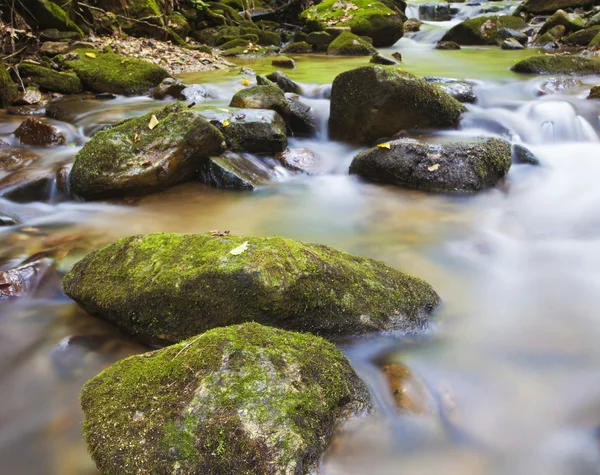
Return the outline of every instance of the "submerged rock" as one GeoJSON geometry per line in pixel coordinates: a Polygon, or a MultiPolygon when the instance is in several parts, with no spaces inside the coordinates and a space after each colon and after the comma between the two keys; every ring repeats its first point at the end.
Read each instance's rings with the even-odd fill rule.
{"type": "Polygon", "coordinates": [[[123,121],[113,128],[96,133],[76,156],[70,176],[69,182],[72,192],[87,199],[150,193],[193,178],[197,169],[207,157],[218,154],[225,149],[224,138],[220,132],[199,115],[187,109],[180,102],[167,106],[159,111],[123,121]],[[158,122],[151,130],[149,126],[154,115],[158,122]]]}
{"type": "Polygon", "coordinates": [[[13,147],[0,147],[0,171],[9,172],[14,171],[29,165],[38,160],[40,156],[27,148],[13,147]]]}
{"type": "Polygon", "coordinates": [[[309,175],[315,175],[320,173],[323,171],[313,152],[306,148],[302,148],[298,149],[288,149],[281,153],[276,155],[275,158],[286,168],[290,170],[305,173],[309,175]]]}
{"type": "Polygon", "coordinates": [[[556,78],[550,78],[542,83],[537,88],[537,94],[540,96],[550,94],[562,93],[571,89],[583,86],[583,83],[580,79],[572,77],[558,77],[556,78]]]}
{"type": "Polygon", "coordinates": [[[513,16],[486,16],[478,17],[466,20],[451,28],[443,37],[441,41],[449,41],[458,43],[460,45],[496,45],[499,39],[498,33],[500,29],[505,28],[516,30],[521,30],[527,27],[527,24],[520,18],[513,16]]]}
{"type": "Polygon", "coordinates": [[[224,135],[228,148],[238,152],[261,153],[277,153],[286,149],[287,145],[286,124],[282,117],[274,111],[262,109],[214,108],[204,108],[197,112],[219,129],[224,135]]]}
{"type": "Polygon", "coordinates": [[[439,302],[439,297],[427,283],[391,268],[380,262],[344,253],[323,245],[303,243],[283,238],[212,237],[208,235],[158,234],[127,237],[90,254],[76,264],[62,282],[65,293],[79,303],[90,313],[112,322],[134,335],[148,341],[179,341],[215,327],[252,321],[281,328],[318,334],[329,337],[389,330],[412,331],[426,327],[430,313],[439,302]]]}
{"type": "Polygon", "coordinates": [[[131,475],[143,473],[248,474],[298,474],[313,473],[333,434],[335,426],[346,419],[368,412],[371,404],[367,390],[342,353],[331,344],[316,336],[284,331],[252,323],[213,330],[173,346],[118,361],[86,384],[81,392],[81,403],[84,413],[84,437],[94,461],[101,472],[108,475],[131,475]]]}
{"type": "Polygon", "coordinates": [[[252,190],[267,183],[271,177],[265,169],[260,167],[243,155],[232,152],[227,152],[222,155],[211,157],[201,166],[198,175],[201,182],[218,188],[244,190],[252,190]]]}
{"type": "Polygon", "coordinates": [[[477,100],[474,92],[473,87],[470,83],[456,79],[450,78],[428,76],[423,78],[426,81],[437,86],[460,102],[467,103],[473,103],[477,100]]]}
{"type": "Polygon", "coordinates": [[[42,90],[61,93],[62,94],[76,94],[82,91],[83,88],[80,79],[73,72],[61,72],[52,70],[43,66],[30,63],[21,63],[19,66],[19,72],[21,76],[27,84],[38,86],[42,90]]]}
{"type": "Polygon", "coordinates": [[[529,74],[546,74],[583,75],[600,75],[600,59],[590,58],[585,58],[578,56],[573,56],[569,55],[565,56],[551,55],[537,55],[520,61],[511,68],[513,72],[529,74]]]}
{"type": "Polygon", "coordinates": [[[438,41],[436,44],[435,49],[440,50],[460,50],[461,48],[459,44],[453,41],[438,41]]]}
{"type": "Polygon", "coordinates": [[[500,45],[502,50],[521,50],[525,47],[514,38],[508,38],[510,39],[503,40],[500,45]]]}
{"type": "Polygon", "coordinates": [[[372,37],[374,47],[392,46],[404,35],[402,16],[378,0],[354,0],[342,3],[337,0],[325,0],[305,10],[300,16],[310,27],[321,30],[334,26],[348,27],[354,35],[372,37]]]}
{"type": "Polygon", "coordinates": [[[465,110],[463,105],[444,91],[410,74],[397,71],[397,68],[389,68],[384,66],[372,65],[345,72],[337,76],[332,84],[329,129],[332,138],[356,143],[370,144],[378,138],[392,136],[398,131],[419,128],[457,127],[461,113],[465,110]]]}
{"type": "Polygon", "coordinates": [[[169,75],[166,70],[161,67],[146,61],[134,58],[128,58],[112,53],[100,53],[96,50],[86,49],[77,49],[65,56],[64,64],[73,70],[80,79],[86,89],[95,92],[107,92],[124,95],[141,95],[147,93],[169,75]],[[66,57],[73,55],[74,59],[66,59],[66,57]]]}
{"type": "Polygon", "coordinates": [[[37,119],[30,118],[23,121],[14,132],[15,137],[19,139],[20,144],[25,145],[47,146],[62,145],[66,144],[66,139],[64,135],[53,126],[37,119]]]}
{"type": "Polygon", "coordinates": [[[394,184],[399,186],[437,192],[476,192],[493,186],[508,173],[511,163],[511,147],[508,142],[496,139],[488,139],[480,142],[437,145],[424,144],[413,140],[397,140],[386,143],[384,147],[377,146],[360,153],[354,159],[350,167],[350,173],[359,175],[371,181],[394,184]]]}
{"type": "Polygon", "coordinates": [[[520,144],[514,144],[512,150],[512,158],[515,163],[521,163],[535,165],[539,165],[540,163],[538,158],[526,147],[520,144]]]}
{"type": "Polygon", "coordinates": [[[344,32],[332,41],[327,50],[327,55],[365,56],[371,56],[377,52],[375,48],[365,40],[350,32],[344,32]]]}

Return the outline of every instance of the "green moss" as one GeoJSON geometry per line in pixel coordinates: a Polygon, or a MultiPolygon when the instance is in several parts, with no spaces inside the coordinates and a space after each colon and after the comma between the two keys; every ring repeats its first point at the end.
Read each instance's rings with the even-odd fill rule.
{"type": "Polygon", "coordinates": [[[1,58],[0,60],[0,108],[5,108],[11,105],[15,101],[18,96],[18,89],[16,84],[12,80],[6,68],[5,64],[1,58]]]}
{"type": "Polygon", "coordinates": [[[237,38],[229,41],[220,46],[224,50],[240,47],[244,48],[242,49],[247,49],[249,46],[249,41],[241,38],[237,38]]]}
{"type": "Polygon", "coordinates": [[[498,32],[501,28],[505,28],[519,30],[524,29],[527,25],[521,18],[513,16],[486,16],[482,17],[478,17],[466,20],[451,28],[443,37],[440,41],[451,41],[461,45],[496,45],[498,41],[498,32]]]}
{"type": "Polygon", "coordinates": [[[347,254],[322,245],[308,244],[277,237],[270,238],[214,237],[204,235],[152,234],[125,238],[89,255],[77,264],[63,282],[64,291],[91,313],[116,323],[131,333],[152,340],[178,341],[214,327],[250,321],[330,336],[391,329],[413,329],[426,323],[429,312],[438,304],[439,298],[427,283],[390,268],[379,262],[347,254]],[[249,244],[247,251],[235,256],[229,252],[247,240],[249,244]]]}
{"type": "Polygon", "coordinates": [[[587,46],[594,38],[600,31],[600,25],[598,25],[593,27],[584,29],[571,34],[564,40],[566,44],[577,46],[587,46]]]}
{"type": "Polygon", "coordinates": [[[332,41],[327,50],[327,54],[332,55],[364,56],[371,56],[377,51],[374,47],[359,37],[349,32],[344,32],[332,41]]]}
{"type": "Polygon", "coordinates": [[[42,28],[57,28],[63,30],[75,31],[83,38],[84,35],[80,27],[75,24],[71,19],[67,17],[66,12],[57,4],[49,0],[33,0],[32,4],[27,8],[34,15],[36,23],[39,23],[42,28]]]}
{"type": "Polygon", "coordinates": [[[579,30],[584,27],[584,21],[579,15],[573,14],[569,14],[562,10],[558,10],[551,17],[547,19],[540,29],[538,34],[541,35],[553,28],[557,26],[563,26],[567,32],[571,32],[579,30]]]}
{"type": "Polygon", "coordinates": [[[282,90],[278,87],[274,85],[259,85],[237,91],[228,106],[232,107],[254,109],[264,109],[273,110],[279,114],[283,118],[287,120],[291,113],[289,105],[282,90]]]}
{"type": "Polygon", "coordinates": [[[73,72],[59,72],[31,63],[22,63],[18,66],[21,77],[29,79],[29,82],[38,86],[41,90],[56,92],[64,94],[76,94],[83,90],[81,81],[73,72]]]}
{"type": "Polygon", "coordinates": [[[392,45],[404,35],[402,18],[384,4],[376,0],[354,0],[342,3],[343,7],[335,0],[324,0],[317,5],[305,10],[299,17],[311,27],[320,30],[334,26],[349,27],[353,33],[359,36],[368,36],[372,38],[375,46],[379,47],[392,45]]]}
{"type": "Polygon", "coordinates": [[[514,65],[511,70],[518,73],[533,74],[554,74],[577,75],[585,76],[586,75],[600,75],[600,60],[568,55],[564,56],[552,55],[538,55],[522,60],[514,65]]]}
{"type": "Polygon", "coordinates": [[[85,88],[93,92],[107,92],[125,95],[135,95],[146,94],[151,88],[156,86],[165,78],[169,76],[166,70],[161,67],[140,59],[128,58],[113,53],[101,53],[95,50],[83,49],[78,49],[71,52],[78,55],[78,59],[63,62],[76,73],[85,88]],[[96,57],[88,57],[85,53],[91,53],[96,57]]]}
{"type": "Polygon", "coordinates": [[[301,54],[312,53],[313,51],[312,47],[308,43],[304,41],[297,42],[291,43],[283,48],[281,51],[284,54],[301,54]]]}
{"type": "Polygon", "coordinates": [[[336,421],[368,409],[370,404],[368,393],[342,354],[332,345],[317,337],[250,324],[216,329],[176,345],[144,355],[130,357],[114,364],[85,385],[81,394],[81,404],[85,414],[84,437],[98,469],[104,474],[175,473],[253,474],[260,473],[307,473],[316,468],[319,458],[328,444],[336,421]]]}
{"type": "Polygon", "coordinates": [[[523,5],[523,9],[528,12],[536,14],[552,13],[560,9],[568,8],[587,7],[594,5],[594,0],[526,0],[523,5]]]}
{"type": "Polygon", "coordinates": [[[271,31],[258,31],[258,41],[260,45],[265,46],[281,46],[281,38],[279,34],[275,32],[271,31]]]}

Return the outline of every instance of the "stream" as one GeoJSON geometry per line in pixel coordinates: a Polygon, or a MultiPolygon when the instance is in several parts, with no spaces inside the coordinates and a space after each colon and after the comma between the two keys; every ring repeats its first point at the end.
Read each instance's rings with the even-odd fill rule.
{"type": "MultiPolygon", "coordinates": [[[[331,141],[326,137],[329,108],[326,91],[337,74],[369,62],[365,57],[292,56],[298,67],[285,73],[301,84],[320,128],[316,138],[290,140],[290,148],[306,147],[315,153],[324,173],[314,176],[294,174],[261,157],[249,157],[273,176],[269,184],[252,192],[233,192],[189,182],[158,193],[125,201],[83,202],[67,200],[51,185],[42,200],[23,202],[0,198],[0,214],[18,221],[0,226],[0,270],[10,269],[31,258],[48,266],[26,297],[0,300],[0,471],[6,475],[97,474],[82,439],[78,394],[84,383],[117,359],[148,350],[111,326],[89,316],[60,291],[60,277],[86,253],[126,235],[154,232],[204,233],[213,230],[229,230],[235,235],[280,236],[330,245],[348,252],[373,258],[428,281],[444,300],[435,317],[432,334],[410,340],[394,335],[377,335],[339,343],[374,396],[380,415],[338,439],[319,470],[326,475],[359,474],[542,474],[600,474],[600,324],[597,313],[600,308],[600,102],[585,100],[591,86],[600,83],[599,77],[585,77],[568,89],[540,96],[551,78],[516,75],[509,66],[538,50],[504,51],[496,47],[464,47],[459,51],[438,51],[432,46],[450,26],[491,6],[510,11],[515,2],[484,2],[479,6],[453,4],[462,11],[451,21],[426,21],[421,31],[380,52],[403,54],[402,69],[421,77],[431,75],[473,80],[477,103],[468,105],[459,129],[410,136],[433,143],[479,136],[499,137],[526,145],[541,162],[538,166],[514,163],[503,185],[473,196],[440,195],[368,183],[347,174],[351,160],[361,148],[331,141]],[[441,395],[432,414],[425,416],[399,414],[375,360],[403,363],[432,392],[441,395]]],[[[92,133],[117,121],[156,109],[168,103],[143,97],[109,99],[64,99],[69,122],[47,119],[67,135],[67,146],[31,149],[42,156],[25,173],[39,176],[70,162],[92,133]]],[[[216,97],[205,102],[224,108],[247,76],[235,70],[183,74],[183,82],[203,84],[216,97]]],[[[25,117],[0,114],[0,140],[14,142],[12,133],[25,117]]],[[[272,72],[271,58],[235,59],[258,74],[272,72]]],[[[419,16],[418,2],[412,2],[407,16],[419,16]]]]}

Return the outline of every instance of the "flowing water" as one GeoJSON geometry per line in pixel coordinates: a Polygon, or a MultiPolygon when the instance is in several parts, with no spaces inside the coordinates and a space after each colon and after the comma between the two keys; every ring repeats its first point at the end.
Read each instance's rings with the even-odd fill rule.
{"type": "MultiPolygon", "coordinates": [[[[60,276],[85,253],[124,235],[149,232],[203,232],[229,229],[233,234],[267,236],[277,234],[296,239],[328,244],[352,253],[375,258],[429,281],[443,298],[431,335],[410,342],[395,334],[342,342],[342,347],[375,396],[380,415],[347,430],[325,458],[321,471],[325,474],[600,474],[596,427],[600,424],[600,159],[600,104],[585,99],[590,86],[600,82],[600,78],[589,78],[565,92],[539,96],[548,78],[517,76],[508,70],[514,62],[537,51],[509,52],[493,48],[465,48],[460,51],[435,51],[431,45],[449,25],[428,23],[413,39],[404,38],[384,52],[401,51],[405,70],[420,76],[433,75],[474,80],[478,102],[469,106],[459,130],[434,132],[421,139],[434,142],[479,136],[499,136],[528,146],[540,160],[540,166],[514,164],[503,185],[475,196],[446,196],[366,183],[346,173],[357,148],[327,140],[326,127],[328,115],[327,86],[339,72],[364,64],[366,58],[299,57],[290,77],[303,84],[320,126],[318,138],[291,140],[290,146],[311,148],[321,162],[324,174],[308,177],[282,171],[260,157],[250,158],[273,172],[272,184],[252,192],[230,192],[190,183],[142,198],[88,204],[65,199],[53,186],[41,201],[22,203],[0,198],[0,214],[15,218],[19,224],[0,226],[0,269],[9,269],[29,259],[47,267],[26,297],[0,301],[0,471],[4,474],[96,474],[82,439],[78,394],[82,384],[116,359],[146,350],[110,326],[88,316],[60,292],[60,276]],[[407,416],[397,412],[378,366],[380,361],[404,363],[432,396],[429,415],[407,416]]],[[[37,150],[43,157],[26,173],[43,175],[70,161],[91,133],[118,120],[157,108],[165,103],[139,97],[110,100],[71,100],[67,106],[71,123],[54,121],[69,137],[69,146],[37,150]]],[[[239,71],[183,75],[185,82],[203,84],[217,96],[211,103],[226,105],[234,92],[242,87],[239,71]]],[[[0,139],[10,142],[21,117],[1,115],[0,139]]],[[[237,61],[260,73],[272,71],[269,58],[237,61]]],[[[470,15],[475,7],[455,4],[470,15]]]]}

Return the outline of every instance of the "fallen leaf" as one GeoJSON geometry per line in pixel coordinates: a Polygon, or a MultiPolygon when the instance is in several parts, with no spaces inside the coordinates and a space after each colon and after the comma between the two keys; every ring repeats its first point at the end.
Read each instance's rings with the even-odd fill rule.
{"type": "Polygon", "coordinates": [[[155,115],[152,115],[151,119],[148,125],[148,128],[151,130],[157,126],[159,122],[155,115]]]}
{"type": "Polygon", "coordinates": [[[229,112],[229,109],[225,108],[218,108],[218,110],[226,112],[229,112]]]}
{"type": "Polygon", "coordinates": [[[402,72],[402,68],[401,67],[397,67],[397,71],[402,72]]]}
{"type": "Polygon", "coordinates": [[[440,165],[439,164],[435,164],[433,165],[428,167],[427,169],[430,171],[437,171],[435,170],[439,169],[440,165]]]}
{"type": "Polygon", "coordinates": [[[141,140],[139,135],[136,132],[134,135],[134,142],[136,143],[140,141],[141,140]]]}
{"type": "Polygon", "coordinates": [[[95,59],[96,57],[96,55],[94,53],[88,52],[84,54],[86,55],[84,56],[88,56],[87,57],[95,59]]]}
{"type": "Polygon", "coordinates": [[[250,81],[248,79],[244,78],[242,80],[242,84],[243,86],[247,86],[250,85],[250,81]]]}
{"type": "Polygon", "coordinates": [[[234,255],[238,255],[241,254],[246,251],[246,250],[248,246],[248,240],[241,244],[241,245],[230,251],[230,254],[234,255]]]}
{"type": "Polygon", "coordinates": [[[228,127],[230,124],[230,119],[226,119],[222,121],[223,128],[224,127],[228,127]]]}
{"type": "Polygon", "coordinates": [[[380,143],[382,144],[377,144],[377,147],[386,149],[390,150],[391,148],[390,144],[388,143],[380,143]]]}

